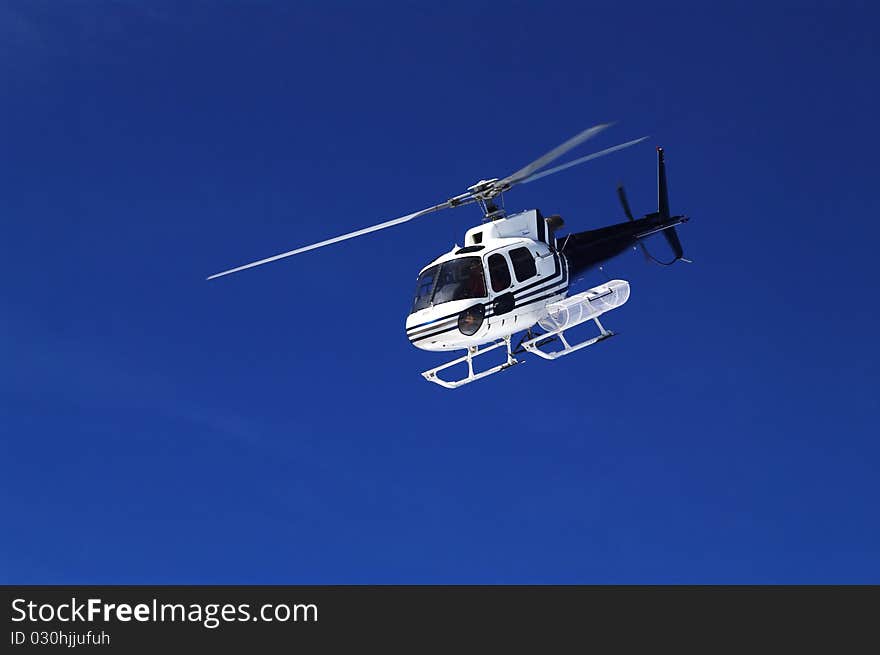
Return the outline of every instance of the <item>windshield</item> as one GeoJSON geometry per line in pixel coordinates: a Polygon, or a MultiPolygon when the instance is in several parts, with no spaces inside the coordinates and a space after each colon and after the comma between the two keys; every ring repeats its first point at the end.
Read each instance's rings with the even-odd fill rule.
{"type": "Polygon", "coordinates": [[[482,263],[480,257],[464,257],[445,262],[431,267],[422,272],[418,279],[413,303],[412,312],[416,312],[429,306],[457,300],[486,297],[486,289],[482,263]]]}

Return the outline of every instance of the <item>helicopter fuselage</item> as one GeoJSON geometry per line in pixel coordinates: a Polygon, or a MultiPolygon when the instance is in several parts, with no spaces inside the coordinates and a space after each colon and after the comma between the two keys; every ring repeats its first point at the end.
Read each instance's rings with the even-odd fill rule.
{"type": "Polygon", "coordinates": [[[467,231],[464,247],[458,247],[434,260],[420,272],[411,313],[406,320],[407,336],[413,345],[423,350],[440,351],[471,348],[530,328],[547,315],[546,305],[566,297],[569,285],[569,272],[565,257],[557,251],[554,236],[538,210],[528,211],[491,221],[467,231]]]}
{"type": "Polygon", "coordinates": [[[635,220],[625,205],[629,221],[556,238],[554,227],[561,227],[562,221],[545,220],[537,209],[490,221],[467,231],[464,247],[458,247],[434,260],[420,272],[411,312],[406,321],[407,336],[413,345],[424,350],[437,351],[474,348],[527,330],[546,317],[553,304],[565,298],[569,291],[571,278],[616,256],[652,234],[664,232],[673,249],[675,261],[682,258],[681,247],[673,227],[685,221],[687,216],[669,216],[665,192],[661,195],[660,210],[635,220]]]}

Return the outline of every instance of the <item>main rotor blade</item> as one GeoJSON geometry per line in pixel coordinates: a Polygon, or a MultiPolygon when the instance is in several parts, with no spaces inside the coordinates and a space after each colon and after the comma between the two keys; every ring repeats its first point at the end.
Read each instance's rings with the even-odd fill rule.
{"type": "Polygon", "coordinates": [[[547,170],[530,176],[525,179],[521,180],[521,183],[528,183],[555,173],[560,172],[569,168],[604,156],[623,149],[637,144],[649,138],[650,137],[647,136],[627,142],[590,154],[567,163],[547,170]]]}
{"type": "Polygon", "coordinates": [[[380,230],[410,221],[418,217],[444,209],[474,201],[468,194],[464,194],[439,204],[404,216],[316,243],[237,267],[209,276],[206,280],[210,280],[251,268],[292,256],[308,251],[380,230]]]}
{"type": "Polygon", "coordinates": [[[496,183],[499,188],[512,186],[524,180],[535,173],[573,148],[596,135],[613,124],[611,122],[594,126],[583,131],[558,146],[541,157],[496,183]]]}

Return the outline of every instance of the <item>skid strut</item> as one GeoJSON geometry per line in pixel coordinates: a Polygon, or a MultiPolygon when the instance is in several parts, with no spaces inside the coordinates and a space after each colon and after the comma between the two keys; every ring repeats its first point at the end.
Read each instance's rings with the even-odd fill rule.
{"type": "Polygon", "coordinates": [[[564,331],[568,328],[551,331],[540,335],[527,341],[524,341],[521,345],[525,350],[548,360],[553,360],[597,343],[616,335],[612,331],[606,330],[597,317],[590,320],[595,323],[601,333],[595,337],[574,345],[569,344],[564,335],[564,331]],[[555,335],[564,346],[560,350],[548,352],[541,350],[541,346],[547,344],[555,335]]]}
{"type": "Polygon", "coordinates": [[[514,357],[511,348],[511,336],[508,336],[482,348],[475,346],[467,349],[466,355],[432,369],[423,372],[422,374],[425,379],[447,388],[456,388],[504,370],[522,362],[514,357]],[[503,364],[494,367],[481,372],[475,373],[473,363],[477,357],[502,346],[506,346],[507,354],[507,361],[503,364]],[[467,362],[467,376],[457,380],[445,380],[438,376],[439,372],[463,362],[467,362]]]}

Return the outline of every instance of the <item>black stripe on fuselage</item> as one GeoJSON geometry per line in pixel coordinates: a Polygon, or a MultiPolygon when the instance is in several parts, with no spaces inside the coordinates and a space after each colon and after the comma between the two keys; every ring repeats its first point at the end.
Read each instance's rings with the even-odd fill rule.
{"type": "Polygon", "coordinates": [[[449,332],[458,328],[457,323],[449,328],[441,329],[441,330],[413,338],[414,337],[410,337],[410,341],[413,343],[442,334],[449,332]]]}
{"type": "Polygon", "coordinates": [[[439,321],[431,324],[418,330],[408,331],[408,336],[412,337],[427,333],[435,330],[448,327],[456,323],[459,315],[458,313],[446,320],[439,321]]]}
{"type": "MultiPolygon", "coordinates": [[[[515,305],[513,309],[520,309],[564,293],[567,289],[567,282],[553,291],[537,298],[529,300],[515,305]]],[[[410,337],[410,341],[413,343],[432,337],[438,336],[457,329],[457,323],[456,325],[414,338],[410,337]]]]}
{"type": "Polygon", "coordinates": [[[554,296],[562,294],[567,288],[567,285],[554,291],[542,296],[538,298],[532,299],[519,305],[515,305],[514,309],[519,309],[538,302],[545,300],[554,296]]]}
{"type": "Polygon", "coordinates": [[[424,327],[433,328],[442,321],[446,320],[450,318],[458,316],[460,312],[456,312],[437,319],[432,320],[406,329],[408,333],[419,328],[424,327]]]}

